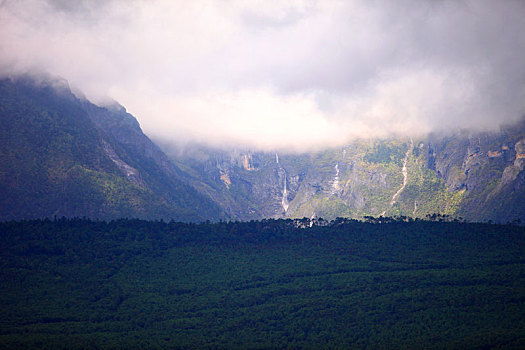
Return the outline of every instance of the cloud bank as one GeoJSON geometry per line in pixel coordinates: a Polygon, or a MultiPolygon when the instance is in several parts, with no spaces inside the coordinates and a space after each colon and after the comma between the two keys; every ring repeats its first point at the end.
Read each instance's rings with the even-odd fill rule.
{"type": "Polygon", "coordinates": [[[525,1],[470,1],[262,1],[85,0],[73,2],[65,0],[0,0],[0,74],[4,76],[44,71],[67,79],[95,102],[102,103],[109,98],[117,100],[138,118],[147,134],[167,141],[196,140],[218,145],[240,145],[263,149],[299,150],[343,144],[356,137],[379,137],[471,128],[482,131],[522,118],[525,110],[525,1]]]}

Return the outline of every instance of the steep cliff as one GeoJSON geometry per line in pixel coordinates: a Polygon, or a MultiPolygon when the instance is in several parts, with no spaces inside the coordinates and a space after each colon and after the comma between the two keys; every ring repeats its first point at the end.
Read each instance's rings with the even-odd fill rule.
{"type": "Polygon", "coordinates": [[[193,185],[226,209],[232,218],[247,220],[268,217],[319,217],[330,219],[339,216],[358,218],[366,216],[398,216],[421,217],[438,214],[478,221],[494,220],[506,222],[525,218],[524,197],[525,121],[492,133],[473,133],[463,132],[446,136],[431,135],[423,139],[360,140],[340,148],[305,154],[286,154],[258,152],[247,150],[219,150],[197,145],[176,149],[165,147],[173,160],[187,169],[193,185]]]}
{"type": "MultiPolygon", "coordinates": [[[[228,213],[234,218],[246,220],[268,217],[314,217],[333,218],[338,216],[353,217],[408,214],[400,211],[400,203],[403,203],[403,191],[410,185],[414,190],[412,166],[416,163],[412,154],[412,142],[399,140],[377,141],[372,140],[357,142],[340,149],[331,149],[316,153],[302,154],[287,154],[256,152],[245,150],[221,151],[193,145],[170,153],[173,159],[180,164],[184,164],[192,176],[192,185],[204,192],[222,206],[228,208],[228,213]]],[[[440,184],[439,191],[444,191],[444,180],[435,179],[440,184]]]]}
{"type": "Polygon", "coordinates": [[[434,138],[428,145],[434,154],[437,174],[445,179],[448,190],[455,191],[464,190],[463,200],[456,213],[472,220],[512,221],[518,219],[525,220],[525,202],[524,161],[523,157],[525,140],[525,119],[516,124],[503,127],[498,132],[471,134],[459,134],[455,136],[440,139],[434,138]]]}

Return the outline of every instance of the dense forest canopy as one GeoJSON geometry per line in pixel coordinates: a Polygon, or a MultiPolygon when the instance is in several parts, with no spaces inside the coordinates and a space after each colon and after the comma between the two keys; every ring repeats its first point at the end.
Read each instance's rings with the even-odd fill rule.
{"type": "Polygon", "coordinates": [[[418,348],[471,347],[520,348],[525,347],[525,228],[521,226],[411,220],[369,218],[368,222],[340,219],[329,222],[319,221],[310,228],[310,219],[206,223],[199,224],[125,219],[110,222],[75,219],[13,221],[0,223],[0,347],[5,348],[261,348],[418,348]]]}

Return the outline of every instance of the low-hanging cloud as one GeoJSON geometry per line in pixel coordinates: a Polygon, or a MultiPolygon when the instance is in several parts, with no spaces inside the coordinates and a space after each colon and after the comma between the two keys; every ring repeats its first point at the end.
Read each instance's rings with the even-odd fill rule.
{"type": "Polygon", "coordinates": [[[101,103],[110,98],[118,101],[137,117],[148,134],[168,141],[197,140],[219,145],[239,144],[262,149],[304,149],[342,144],[356,137],[378,137],[455,130],[459,128],[488,129],[522,118],[525,110],[525,2],[521,1],[308,1],[253,1],[87,0],[75,2],[63,0],[0,0],[0,74],[4,76],[40,72],[45,72],[66,78],[95,102],[101,103]]]}

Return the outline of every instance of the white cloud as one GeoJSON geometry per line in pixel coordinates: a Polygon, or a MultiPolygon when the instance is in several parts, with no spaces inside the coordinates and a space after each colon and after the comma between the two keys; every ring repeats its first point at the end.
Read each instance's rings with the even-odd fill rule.
{"type": "Polygon", "coordinates": [[[109,2],[94,0],[75,2],[56,0],[0,1],[0,71],[3,75],[44,71],[64,77],[97,102],[108,96],[117,100],[138,118],[147,133],[167,139],[198,139],[215,144],[244,144],[251,147],[304,149],[346,143],[351,137],[367,137],[472,127],[482,129],[520,118],[525,109],[525,3],[518,1],[347,1],[222,1],[114,0],[109,2]]]}

